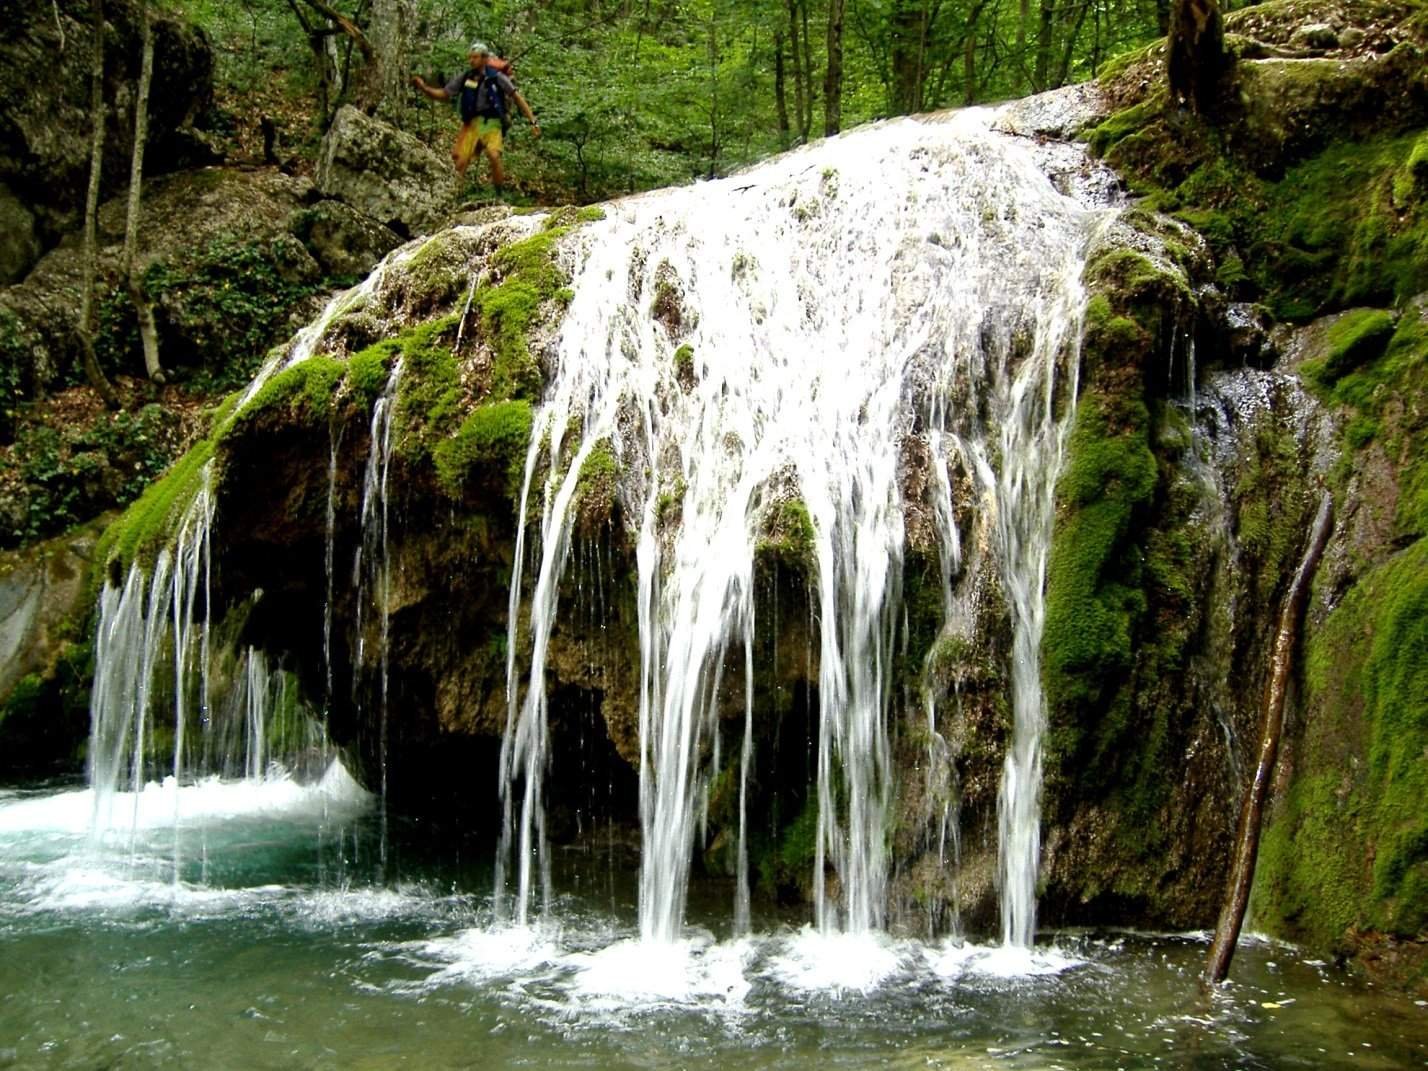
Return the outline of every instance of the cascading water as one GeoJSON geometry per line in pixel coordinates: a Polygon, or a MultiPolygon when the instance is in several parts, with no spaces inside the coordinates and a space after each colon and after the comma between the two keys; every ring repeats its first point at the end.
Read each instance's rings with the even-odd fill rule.
{"type": "MultiPolygon", "coordinates": [[[[404,362],[399,356],[393,364],[385,389],[373,407],[369,432],[369,452],[364,478],[360,518],[361,538],[354,558],[353,583],[356,593],[355,636],[355,666],[365,666],[367,638],[363,627],[364,607],[369,603],[375,605],[380,621],[377,637],[378,685],[378,747],[382,832],[380,847],[381,862],[385,865],[387,848],[388,736],[388,685],[391,570],[389,543],[389,484],[394,408],[404,362]]],[[[354,700],[360,696],[360,674],[354,673],[352,683],[354,700]]]]}
{"type": "Polygon", "coordinates": [[[859,133],[856,153],[836,138],[722,181],[628,199],[585,230],[548,399],[535,417],[519,517],[540,494],[539,558],[530,603],[530,663],[517,666],[526,532],[520,528],[511,596],[507,729],[501,769],[509,837],[519,838],[518,921],[526,920],[532,862],[545,867],[540,783],[547,761],[545,663],[583,464],[603,442],[622,463],[621,499],[635,521],[640,637],[641,936],[666,943],[680,937],[699,810],[720,758],[720,698],[727,656],[744,646],[745,726],[739,777],[751,765],[755,554],[775,515],[800,499],[811,523],[818,578],[818,819],[814,881],[819,929],[860,934],[883,925],[892,774],[888,730],[904,549],[900,461],[905,441],[924,434],[932,447],[947,608],[961,555],[945,464],[954,460],[970,473],[986,509],[1014,628],[1013,676],[1015,723],[1002,789],[1004,937],[1010,944],[1029,944],[1034,926],[1042,706],[1038,669],[1042,587],[1062,437],[1075,395],[1084,248],[1099,214],[1055,191],[1028,144],[993,131],[993,112],[969,111],[942,122],[896,122],[859,133]]]}

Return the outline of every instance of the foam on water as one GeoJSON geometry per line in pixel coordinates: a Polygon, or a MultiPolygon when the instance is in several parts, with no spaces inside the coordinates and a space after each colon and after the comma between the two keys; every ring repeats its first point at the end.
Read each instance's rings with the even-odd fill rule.
{"type": "Polygon", "coordinates": [[[1013,945],[980,946],[968,943],[962,944],[947,943],[940,946],[928,946],[923,950],[928,966],[941,979],[955,982],[963,979],[980,977],[1007,980],[1056,975],[1083,965],[1087,962],[1054,947],[1029,948],[1013,945]]]}
{"type": "Polygon", "coordinates": [[[583,1004],[613,1010],[628,1006],[656,1004],[696,1005],[707,1011],[737,1011],[752,987],[745,973],[755,946],[748,938],[720,944],[705,936],[696,935],[669,942],[632,939],[618,942],[593,953],[579,953],[564,957],[563,963],[576,969],[569,992],[583,1004]]]}
{"type": "Polygon", "coordinates": [[[805,927],[787,941],[770,962],[771,973],[783,984],[802,991],[853,991],[867,994],[906,969],[911,943],[896,941],[884,934],[872,932],[852,934],[832,933],[805,927]]]}
{"type": "Polygon", "coordinates": [[[191,784],[179,785],[172,775],[159,782],[148,781],[139,792],[115,792],[113,806],[96,812],[94,789],[88,788],[39,797],[0,802],[0,835],[31,833],[77,834],[167,830],[173,826],[176,814],[189,823],[203,823],[253,817],[325,817],[336,813],[356,816],[369,806],[372,798],[347,772],[340,762],[333,761],[318,781],[306,784],[295,781],[287,771],[275,766],[263,779],[225,780],[211,776],[191,784]],[[91,825],[96,813],[101,820],[97,828],[91,825]]]}

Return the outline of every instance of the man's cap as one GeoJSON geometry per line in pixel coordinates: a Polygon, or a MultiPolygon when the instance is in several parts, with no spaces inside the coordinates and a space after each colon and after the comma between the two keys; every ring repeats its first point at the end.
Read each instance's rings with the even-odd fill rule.
{"type": "Polygon", "coordinates": [[[476,41],[469,46],[468,53],[490,54],[490,49],[484,42],[476,41]]]}

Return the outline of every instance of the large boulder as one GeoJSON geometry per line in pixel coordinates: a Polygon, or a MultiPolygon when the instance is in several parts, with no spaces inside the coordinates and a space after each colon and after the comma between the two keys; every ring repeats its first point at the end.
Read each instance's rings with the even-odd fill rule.
{"type": "MultiPolygon", "coordinates": [[[[139,257],[147,288],[155,301],[163,362],[222,368],[236,361],[253,360],[300,325],[312,311],[310,298],[321,287],[323,270],[289,227],[313,193],[310,182],[276,172],[210,168],[168,176],[146,185],[139,237],[139,257]]],[[[82,252],[77,234],[70,236],[40,260],[23,282],[0,291],[0,320],[5,322],[6,346],[32,390],[76,379],[80,353],[76,321],[82,275],[82,252]]],[[[134,319],[120,275],[126,203],[121,196],[103,205],[99,214],[100,270],[97,349],[110,370],[136,373],[142,368],[134,319]]]]}
{"type": "Polygon", "coordinates": [[[77,768],[86,729],[88,639],[85,626],[92,593],[88,568],[102,521],[22,551],[0,554],[0,775],[33,775],[77,768]]]}
{"type": "Polygon", "coordinates": [[[410,135],[349,105],[341,109],[323,140],[316,172],[316,185],[322,194],[339,200],[407,236],[432,231],[451,210],[460,192],[460,182],[450,163],[410,135]]]}
{"type": "Polygon", "coordinates": [[[292,231],[304,244],[327,274],[340,278],[352,278],[366,275],[384,255],[400,244],[401,239],[391,228],[339,201],[328,199],[301,210],[292,221],[292,231]]]}
{"type": "Polygon", "coordinates": [[[0,284],[9,284],[21,279],[39,257],[41,249],[36,232],[36,220],[30,209],[10,192],[9,188],[0,183],[0,284]]]}
{"type": "MultiPolygon", "coordinates": [[[[88,180],[92,118],[90,103],[91,32],[88,0],[56,0],[54,4],[0,0],[0,102],[0,180],[35,214],[45,244],[78,225],[88,180]]],[[[146,171],[152,175],[193,164],[197,139],[191,125],[211,103],[213,53],[203,32],[173,17],[153,17],[155,56],[150,103],[146,171]]],[[[117,191],[127,180],[132,144],[134,90],[141,62],[141,32],[135,0],[110,0],[106,5],[105,73],[106,131],[103,175],[106,193],[117,191]]]]}

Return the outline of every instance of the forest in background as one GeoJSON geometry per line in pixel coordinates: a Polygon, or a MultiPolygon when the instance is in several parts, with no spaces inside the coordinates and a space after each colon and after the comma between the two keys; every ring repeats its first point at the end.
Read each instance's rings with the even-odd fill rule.
{"type": "Polygon", "coordinates": [[[551,4],[520,0],[189,0],[180,10],[210,33],[216,53],[216,126],[249,156],[264,156],[262,121],[268,120],[270,159],[300,169],[314,156],[322,134],[340,104],[356,99],[443,152],[456,123],[450,106],[426,101],[406,80],[415,71],[431,82],[462,70],[469,42],[482,39],[514,63],[516,81],[541,121],[544,137],[536,142],[517,118],[506,150],[520,198],[537,202],[586,201],[724,174],[767,155],[873,119],[1015,97],[1091,78],[1109,58],[1166,34],[1171,0],[557,0],[551,4]]]}

